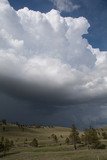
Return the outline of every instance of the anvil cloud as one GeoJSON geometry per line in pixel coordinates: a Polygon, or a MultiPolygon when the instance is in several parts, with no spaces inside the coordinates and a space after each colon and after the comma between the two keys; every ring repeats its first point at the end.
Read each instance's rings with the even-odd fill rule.
{"type": "Polygon", "coordinates": [[[107,52],[102,52],[98,49],[94,49],[83,36],[83,35],[88,33],[88,29],[90,26],[86,18],[82,17],[77,18],[67,17],[66,18],[62,17],[58,11],[52,10],[47,13],[43,13],[30,10],[26,7],[17,11],[14,10],[10,5],[7,0],[0,0],[0,91],[10,95],[17,98],[35,102],[40,103],[44,103],[54,105],[67,105],[83,103],[87,102],[102,101],[106,104],[107,94],[107,52]]]}

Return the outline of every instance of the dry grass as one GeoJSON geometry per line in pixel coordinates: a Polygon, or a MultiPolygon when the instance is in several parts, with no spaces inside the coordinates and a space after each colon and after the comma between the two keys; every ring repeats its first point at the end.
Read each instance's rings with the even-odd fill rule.
{"type": "MultiPolygon", "coordinates": [[[[0,137],[3,136],[8,138],[14,141],[15,145],[15,147],[9,151],[8,155],[4,157],[0,158],[0,160],[107,160],[107,149],[103,150],[89,150],[86,148],[80,147],[79,146],[77,151],[74,151],[72,145],[66,145],[65,143],[65,139],[70,133],[70,128],[64,128],[60,127],[50,128],[47,127],[43,128],[24,128],[24,131],[23,131],[17,127],[19,126],[13,125],[9,125],[9,123],[6,127],[6,131],[4,133],[2,130],[2,126],[0,126],[0,137]],[[39,143],[39,147],[38,148],[34,148],[30,146],[29,145],[33,138],[37,138],[39,143]],[[52,134],[56,134],[59,142],[56,145],[55,141],[54,143],[51,137],[52,134]],[[27,139],[26,144],[25,141],[26,137],[27,139]]],[[[105,140],[103,140],[103,144],[104,142],[107,146],[107,141],[105,140]]]]}

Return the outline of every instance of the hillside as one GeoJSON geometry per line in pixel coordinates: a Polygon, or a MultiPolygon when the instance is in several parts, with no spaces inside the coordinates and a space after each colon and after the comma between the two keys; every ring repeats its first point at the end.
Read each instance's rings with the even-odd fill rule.
{"type": "MultiPolygon", "coordinates": [[[[65,140],[69,135],[71,130],[70,128],[56,127],[45,127],[37,128],[34,126],[24,127],[26,126],[21,127],[14,124],[7,124],[5,127],[5,131],[3,131],[3,127],[4,126],[0,125],[0,137],[2,137],[2,136],[11,140],[13,140],[14,144],[14,147],[11,148],[5,157],[1,157],[0,160],[107,160],[107,149],[99,150],[88,150],[87,147],[83,146],[81,145],[83,144],[78,144],[78,149],[75,151],[73,147],[73,145],[69,145],[65,144],[65,140]],[[30,145],[29,145],[34,138],[36,138],[38,141],[39,146],[37,148],[30,145]],[[57,136],[58,140],[58,142],[53,141],[52,136],[52,134],[55,134],[57,136]]],[[[101,139],[102,142],[107,145],[107,140],[105,139],[101,139]]],[[[102,130],[103,129],[98,129],[99,132],[102,132],[102,130]]],[[[107,130],[105,127],[103,130],[107,132],[107,130]]],[[[0,153],[0,156],[2,156],[2,153],[0,153]]]]}

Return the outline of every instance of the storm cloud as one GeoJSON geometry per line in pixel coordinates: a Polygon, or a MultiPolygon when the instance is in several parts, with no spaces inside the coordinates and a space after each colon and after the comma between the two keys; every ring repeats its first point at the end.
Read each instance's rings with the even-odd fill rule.
{"type": "Polygon", "coordinates": [[[30,10],[26,7],[17,11],[12,8],[7,0],[1,0],[0,3],[0,91],[16,99],[28,101],[29,103],[36,104],[41,104],[42,108],[52,106],[53,108],[57,106],[64,106],[62,107],[75,105],[75,107],[86,103],[105,104],[107,103],[107,52],[100,51],[99,49],[94,49],[83,36],[84,34],[88,34],[88,29],[90,26],[86,18],[82,17],[77,18],[67,17],[61,17],[60,13],[56,10],[52,10],[47,13],[43,13],[30,10]]]}

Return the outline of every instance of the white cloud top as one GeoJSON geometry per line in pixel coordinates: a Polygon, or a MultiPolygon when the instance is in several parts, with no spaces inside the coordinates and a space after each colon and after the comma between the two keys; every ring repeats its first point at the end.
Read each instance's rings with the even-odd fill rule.
{"type": "Polygon", "coordinates": [[[88,33],[87,31],[90,26],[87,20],[83,17],[75,18],[69,17],[65,18],[61,17],[59,12],[55,10],[52,10],[46,14],[44,13],[33,11],[26,8],[15,11],[10,5],[7,0],[0,0],[0,78],[0,86],[3,91],[7,91],[11,94],[17,93],[20,90],[25,96],[32,97],[36,99],[38,95],[43,99],[52,99],[57,105],[61,102],[70,104],[73,102],[82,102],[92,100],[98,98],[107,98],[107,52],[102,52],[98,49],[94,49],[91,47],[86,39],[81,36],[88,33]],[[28,85],[20,85],[23,81],[28,85]],[[12,84],[13,79],[16,85],[12,84]],[[30,90],[29,88],[34,88],[30,90]],[[5,82],[2,80],[5,79],[5,82]]]}

